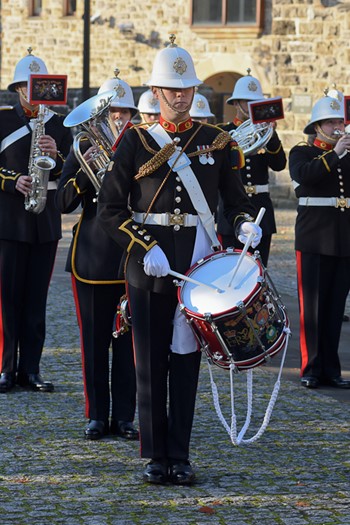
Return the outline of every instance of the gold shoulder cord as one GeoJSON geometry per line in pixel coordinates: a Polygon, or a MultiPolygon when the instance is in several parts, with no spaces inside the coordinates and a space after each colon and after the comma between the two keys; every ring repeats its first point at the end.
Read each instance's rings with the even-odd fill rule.
{"type": "Polygon", "coordinates": [[[150,147],[143,134],[139,129],[135,129],[141,141],[143,146],[147,151],[153,155],[153,156],[150,160],[140,167],[139,171],[133,180],[137,180],[144,177],[149,175],[155,171],[167,161],[175,151],[175,145],[172,143],[166,144],[161,150],[157,151],[150,147]]]}
{"type": "MultiPolygon", "coordinates": [[[[225,146],[233,140],[230,134],[226,131],[221,131],[215,138],[210,146],[204,150],[206,152],[204,153],[216,150],[220,150],[224,149],[225,146]]],[[[199,150],[188,154],[188,157],[194,157],[199,155],[203,153],[203,151],[199,150]]]]}
{"type": "MultiPolygon", "coordinates": [[[[150,160],[140,167],[139,171],[133,180],[137,180],[151,174],[166,162],[168,161],[175,151],[175,145],[172,143],[166,144],[161,150],[157,151],[153,150],[148,144],[142,133],[137,128],[136,130],[142,143],[146,150],[154,155],[150,160]]],[[[204,152],[208,152],[216,150],[222,150],[232,139],[231,135],[225,131],[221,131],[215,138],[212,144],[204,152]]],[[[200,155],[203,151],[199,150],[188,154],[189,158],[200,155]]],[[[197,131],[201,128],[199,127],[197,131]]]]}

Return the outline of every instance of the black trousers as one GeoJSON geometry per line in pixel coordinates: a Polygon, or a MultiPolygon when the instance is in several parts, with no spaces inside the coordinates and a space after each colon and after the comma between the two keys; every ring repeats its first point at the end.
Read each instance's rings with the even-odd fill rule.
{"type": "Polygon", "coordinates": [[[350,257],[335,257],[316,254],[312,254],[296,251],[297,267],[300,322],[301,376],[313,376],[322,380],[341,376],[341,368],[339,359],[338,350],[345,304],[350,287],[350,257]]]}
{"type": "Polygon", "coordinates": [[[173,330],[172,322],[177,304],[176,296],[158,294],[133,287],[128,285],[128,293],[133,329],[134,346],[135,350],[139,417],[141,441],[141,456],[146,458],[179,459],[187,460],[189,456],[189,446],[192,427],[201,355],[199,351],[185,355],[181,355],[170,352],[173,330]]]}
{"type": "Polygon", "coordinates": [[[134,421],[136,405],[136,381],[131,331],[127,332],[117,338],[112,337],[113,323],[120,297],[126,292],[123,284],[105,284],[97,285],[80,282],[72,275],[72,284],[80,332],[85,400],[85,414],[86,418],[108,422],[110,414],[113,420],[134,421]],[[111,366],[109,353],[110,345],[112,345],[111,366]],[[112,401],[112,407],[110,411],[110,397],[112,401]]]}
{"type": "Polygon", "coordinates": [[[7,240],[0,240],[0,372],[13,373],[19,372],[37,374],[44,344],[46,327],[46,309],[48,290],[54,264],[58,241],[40,244],[36,244],[7,240]]]}
{"type": "MultiPolygon", "coordinates": [[[[254,249],[250,247],[248,251],[253,254],[256,249],[260,252],[261,259],[264,266],[267,267],[270,250],[271,241],[272,239],[272,235],[263,235],[260,242],[258,246],[254,249]]],[[[230,235],[220,235],[219,238],[222,245],[224,249],[234,246],[232,247],[239,249],[243,249],[244,245],[237,240],[234,236],[230,235]]]]}

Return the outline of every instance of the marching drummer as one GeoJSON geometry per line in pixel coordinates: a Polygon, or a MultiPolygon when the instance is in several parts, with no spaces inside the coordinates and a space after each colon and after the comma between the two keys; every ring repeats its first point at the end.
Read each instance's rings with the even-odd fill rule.
{"type": "Polygon", "coordinates": [[[98,212],[102,227],[127,251],[126,266],[127,291],[132,320],[136,366],[141,447],[141,456],[150,460],[143,473],[144,481],[150,483],[192,484],[196,478],[189,460],[189,447],[194,411],[201,354],[195,339],[183,315],[179,312],[176,289],[169,271],[175,271],[184,274],[198,259],[211,253],[218,244],[215,232],[213,215],[217,207],[218,191],[222,190],[226,217],[243,242],[252,234],[254,247],[260,241],[261,230],[253,221],[254,209],[246,195],[239,173],[243,158],[241,151],[230,135],[216,127],[192,121],[189,114],[194,94],[194,87],[202,83],[196,75],[192,58],[186,50],[176,45],[172,34],[170,45],[156,54],[149,86],[159,101],[161,114],[159,124],[146,130],[141,126],[127,130],[106,173],[99,196],[98,212]],[[192,185],[196,191],[193,196],[192,185]]]}
{"type": "MultiPolygon", "coordinates": [[[[275,128],[273,135],[257,154],[245,154],[245,165],[241,173],[246,192],[257,212],[262,206],[267,210],[261,222],[263,236],[258,248],[265,268],[268,263],[272,234],[277,232],[273,206],[269,191],[269,170],[282,171],[286,165],[286,156],[275,128]]],[[[240,78],[236,83],[232,94],[226,103],[234,106],[236,113],[233,121],[220,127],[227,131],[235,130],[249,118],[248,101],[258,101],[264,99],[262,88],[258,79],[250,75],[250,71],[248,68],[248,74],[240,78]]],[[[242,247],[237,241],[231,226],[227,222],[224,216],[222,206],[220,202],[218,214],[218,231],[223,247],[234,246],[238,248],[242,247]]]]}

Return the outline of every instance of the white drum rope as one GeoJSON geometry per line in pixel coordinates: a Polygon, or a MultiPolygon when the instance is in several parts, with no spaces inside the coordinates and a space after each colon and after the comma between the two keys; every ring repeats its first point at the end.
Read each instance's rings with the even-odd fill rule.
{"type": "Polygon", "coordinates": [[[237,437],[237,421],[235,412],[233,379],[234,375],[234,366],[230,365],[231,408],[231,427],[227,423],[221,409],[218,390],[214,380],[211,368],[212,366],[208,359],[208,365],[213,398],[214,406],[219,419],[230,436],[231,442],[235,445],[246,445],[254,442],[260,438],[265,431],[269,423],[275,403],[277,399],[280,387],[280,381],[286,355],[289,339],[291,332],[289,328],[285,326],[284,331],[286,334],[286,340],[277,379],[272,392],[271,397],[264,416],[263,422],[257,433],[249,439],[243,439],[250,425],[252,410],[253,388],[253,369],[247,370],[247,413],[245,422],[237,437]]]}

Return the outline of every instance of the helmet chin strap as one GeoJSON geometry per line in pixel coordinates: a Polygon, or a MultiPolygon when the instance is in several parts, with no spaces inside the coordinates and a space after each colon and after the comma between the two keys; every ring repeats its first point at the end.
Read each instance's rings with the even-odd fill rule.
{"type": "Polygon", "coordinates": [[[320,125],[317,122],[314,127],[315,127],[316,132],[322,136],[325,139],[331,143],[336,143],[339,139],[341,137],[335,137],[331,135],[327,135],[322,129],[320,125]]]}
{"type": "Polygon", "coordinates": [[[27,103],[29,102],[28,99],[28,95],[25,94],[22,87],[18,87],[17,90],[17,91],[20,95],[27,103]]]}
{"type": "Polygon", "coordinates": [[[24,92],[22,87],[18,87],[16,91],[20,96],[23,100],[25,102],[21,104],[29,107],[27,108],[32,108],[37,106],[29,103],[28,94],[26,95],[24,92]]]}
{"type": "Polygon", "coordinates": [[[164,94],[164,93],[162,88],[156,88],[159,90],[162,99],[169,109],[170,109],[179,115],[182,115],[188,113],[188,112],[191,107],[194,95],[194,91],[193,89],[193,94],[191,100],[191,101],[188,105],[184,110],[180,110],[176,108],[171,104],[169,102],[164,94]]]}
{"type": "Polygon", "coordinates": [[[247,118],[249,118],[249,112],[244,110],[239,100],[237,100],[237,104],[239,108],[241,113],[247,118]]]}

